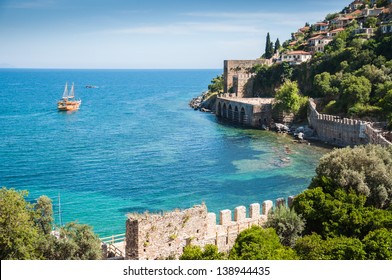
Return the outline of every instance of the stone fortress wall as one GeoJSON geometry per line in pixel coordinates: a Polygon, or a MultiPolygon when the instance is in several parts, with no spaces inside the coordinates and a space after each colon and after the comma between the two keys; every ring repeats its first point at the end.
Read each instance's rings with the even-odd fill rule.
{"type": "MultiPolygon", "coordinates": [[[[250,205],[248,214],[245,206],[239,206],[234,209],[234,219],[233,219],[231,210],[224,210],[220,211],[219,224],[217,224],[217,218],[215,213],[208,213],[206,204],[198,205],[182,211],[178,210],[162,214],[131,214],[128,218],[126,224],[126,241],[125,258],[132,260],[145,260],[174,258],[178,259],[182,254],[185,246],[191,244],[203,247],[208,244],[215,244],[220,252],[228,252],[234,244],[235,240],[240,232],[254,225],[262,225],[267,219],[268,212],[273,208],[273,201],[267,200],[261,204],[255,203],[250,205]]],[[[286,206],[286,199],[280,198],[275,201],[275,207],[282,206],[286,206]]],[[[291,206],[294,197],[288,197],[288,205],[291,206]]]]}
{"type": "Polygon", "coordinates": [[[341,119],[340,117],[336,116],[318,113],[316,109],[316,105],[313,99],[309,99],[308,118],[309,125],[315,130],[319,139],[328,143],[338,146],[351,146],[365,144],[379,144],[384,146],[391,145],[391,143],[383,137],[380,130],[373,128],[372,123],[366,122],[359,120],[345,118],[341,119]]]}
{"type": "Polygon", "coordinates": [[[234,96],[240,98],[249,97],[253,97],[253,78],[254,74],[251,73],[251,69],[256,65],[264,64],[271,65],[273,60],[263,59],[258,59],[254,60],[224,60],[224,93],[228,93],[232,89],[234,96]]]}

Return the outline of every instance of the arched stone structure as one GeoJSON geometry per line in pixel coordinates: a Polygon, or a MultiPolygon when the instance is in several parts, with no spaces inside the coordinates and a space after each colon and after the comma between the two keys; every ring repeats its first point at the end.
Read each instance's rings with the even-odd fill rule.
{"type": "Polygon", "coordinates": [[[272,112],[272,106],[273,98],[233,98],[226,95],[217,97],[216,108],[216,115],[221,118],[225,120],[231,121],[245,126],[258,127],[262,124],[267,123],[267,124],[271,121],[272,117],[271,110],[272,112]]]}
{"type": "Polygon", "coordinates": [[[246,124],[247,120],[247,118],[244,107],[241,107],[240,116],[240,121],[239,119],[240,124],[246,124]]]}
{"type": "Polygon", "coordinates": [[[222,107],[221,102],[218,102],[217,106],[217,110],[216,113],[217,111],[217,116],[221,117],[222,115],[222,107]]]}
{"type": "Polygon", "coordinates": [[[233,113],[232,106],[230,103],[228,106],[229,110],[228,108],[228,117],[227,117],[231,122],[233,119],[233,113]]]}
{"type": "Polygon", "coordinates": [[[235,106],[233,121],[236,123],[239,122],[239,113],[238,106],[235,106]]]}

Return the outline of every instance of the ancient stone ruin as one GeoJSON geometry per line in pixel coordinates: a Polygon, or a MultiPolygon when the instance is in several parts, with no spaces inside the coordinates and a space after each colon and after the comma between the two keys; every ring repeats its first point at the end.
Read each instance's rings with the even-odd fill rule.
{"type": "MultiPolygon", "coordinates": [[[[195,206],[185,210],[177,210],[161,214],[130,214],[126,223],[126,242],[125,259],[142,260],[177,258],[182,255],[184,247],[189,244],[196,245],[203,247],[207,244],[215,244],[220,252],[228,252],[232,247],[239,233],[245,229],[249,228],[253,225],[262,225],[267,219],[268,212],[273,208],[273,202],[269,200],[263,202],[262,205],[255,203],[250,205],[248,214],[245,206],[239,206],[234,209],[234,217],[231,210],[224,210],[220,211],[219,224],[217,224],[217,218],[215,213],[208,213],[207,208],[205,204],[195,206]]],[[[285,199],[281,198],[276,201],[275,206],[286,205],[285,199]]],[[[289,197],[288,204],[292,205],[293,197],[289,197]]]]}

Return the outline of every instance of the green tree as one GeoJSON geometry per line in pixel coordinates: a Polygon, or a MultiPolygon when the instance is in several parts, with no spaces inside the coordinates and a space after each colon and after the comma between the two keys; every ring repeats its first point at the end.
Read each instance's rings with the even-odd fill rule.
{"type": "Polygon", "coordinates": [[[337,52],[342,52],[346,46],[346,42],[344,38],[345,37],[336,37],[332,42],[325,47],[325,51],[328,53],[337,52]]]}
{"type": "Polygon", "coordinates": [[[46,249],[48,250],[44,252],[46,259],[59,260],[96,260],[102,258],[101,242],[97,235],[94,234],[91,227],[87,225],[70,222],[60,229],[60,236],[58,239],[52,236],[48,241],[50,244],[46,249]]]}
{"type": "Polygon", "coordinates": [[[384,83],[389,79],[388,75],[386,75],[384,71],[381,69],[372,64],[363,65],[360,69],[355,72],[355,75],[359,76],[363,76],[367,78],[371,83],[371,84],[384,83]]]}
{"type": "Polygon", "coordinates": [[[372,231],[363,239],[364,247],[367,255],[367,259],[376,260],[392,260],[392,231],[385,228],[376,230],[372,231]]]}
{"type": "Polygon", "coordinates": [[[370,93],[372,88],[370,81],[366,77],[360,76],[358,77],[351,74],[348,74],[343,76],[340,87],[342,93],[341,98],[343,105],[347,108],[349,108],[356,104],[356,103],[365,104],[369,101],[370,97],[370,93]]]}
{"type": "Polygon", "coordinates": [[[53,213],[51,200],[45,196],[41,196],[34,205],[26,202],[27,191],[17,191],[13,189],[6,189],[4,186],[0,191],[0,255],[1,259],[56,259],[60,260],[73,259],[98,259],[102,258],[101,242],[89,226],[75,223],[70,223],[60,229],[60,237],[58,238],[50,234],[53,220],[53,213]]]}
{"type": "Polygon", "coordinates": [[[199,246],[193,245],[189,245],[184,248],[184,252],[180,258],[180,260],[221,260],[225,259],[225,255],[223,253],[219,253],[218,250],[217,246],[209,244],[208,244],[204,247],[203,251],[199,246]]]}
{"type": "Polygon", "coordinates": [[[295,249],[299,257],[304,260],[362,260],[366,258],[366,253],[360,240],[355,238],[349,238],[344,236],[331,238],[324,240],[320,236],[316,234],[312,234],[304,237],[298,240],[295,246],[295,249]]]}
{"type": "Polygon", "coordinates": [[[273,55],[273,43],[271,41],[269,32],[268,31],[266,38],[265,52],[264,56],[266,59],[270,59],[273,55]]]}
{"type": "Polygon", "coordinates": [[[209,86],[208,84],[208,89],[210,92],[214,92],[219,93],[223,92],[224,86],[224,80],[223,75],[221,75],[211,80],[211,84],[209,86]]]}
{"type": "Polygon", "coordinates": [[[303,100],[299,93],[299,90],[297,82],[294,82],[287,80],[285,82],[279,89],[276,93],[275,97],[275,101],[274,108],[288,113],[297,113],[303,103],[303,100]]]}
{"type": "Polygon", "coordinates": [[[17,191],[13,189],[6,189],[4,186],[0,191],[0,256],[1,260],[12,259],[24,260],[29,259],[41,259],[41,254],[38,249],[40,235],[39,237],[38,229],[34,223],[33,218],[33,213],[31,205],[24,200],[28,193],[25,191],[17,191]]]}
{"type": "Polygon", "coordinates": [[[343,149],[335,150],[323,156],[320,160],[316,170],[316,175],[313,180],[312,186],[318,185],[323,177],[329,178],[334,186],[338,186],[348,191],[352,189],[358,194],[366,196],[366,205],[387,209],[391,205],[392,195],[392,177],[389,175],[392,174],[392,147],[383,147],[375,145],[367,145],[353,148],[348,147],[343,149]]]}
{"type": "Polygon", "coordinates": [[[332,98],[336,98],[337,97],[339,93],[339,88],[335,85],[337,84],[336,79],[336,77],[328,72],[323,72],[323,73],[315,75],[314,79],[313,84],[315,90],[318,94],[320,96],[332,98]]]}
{"type": "Polygon", "coordinates": [[[35,218],[35,222],[41,230],[45,235],[50,234],[52,227],[54,219],[53,218],[53,212],[52,203],[51,199],[46,196],[41,196],[37,201],[37,202],[34,207],[36,216],[35,218]]]}
{"type": "Polygon", "coordinates": [[[378,20],[377,19],[376,17],[367,17],[366,21],[365,22],[364,27],[369,28],[375,28],[378,20]]]}
{"type": "Polygon", "coordinates": [[[280,241],[283,245],[293,247],[296,241],[301,235],[304,229],[305,223],[301,216],[297,214],[293,208],[291,209],[284,207],[279,207],[269,213],[267,223],[266,221],[265,227],[270,227],[274,229],[278,235],[280,239],[280,241]]]}
{"type": "Polygon", "coordinates": [[[381,228],[392,228],[392,212],[387,210],[377,209],[365,206],[366,197],[357,195],[352,191],[347,193],[342,189],[338,188],[331,195],[330,179],[326,187],[324,184],[325,192],[322,187],[313,188],[305,191],[297,196],[293,204],[293,206],[297,213],[301,214],[306,221],[305,234],[309,234],[314,232],[320,235],[324,238],[335,237],[342,235],[349,237],[353,237],[361,239],[367,235],[370,231],[381,228]]]}
{"type": "Polygon", "coordinates": [[[274,53],[276,53],[280,50],[281,46],[279,39],[278,37],[277,40],[275,42],[274,49],[274,53]]]}
{"type": "Polygon", "coordinates": [[[284,259],[288,260],[297,259],[297,255],[295,253],[291,248],[283,246],[279,241],[279,237],[276,233],[274,229],[270,228],[265,229],[256,226],[252,226],[252,227],[241,232],[238,236],[233,247],[230,252],[229,257],[230,259],[241,260],[277,260],[284,259]]]}

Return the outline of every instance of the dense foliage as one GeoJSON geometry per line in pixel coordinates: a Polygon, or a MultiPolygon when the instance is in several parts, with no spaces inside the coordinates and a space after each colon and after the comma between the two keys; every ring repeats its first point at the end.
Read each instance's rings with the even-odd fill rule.
{"type": "Polygon", "coordinates": [[[268,228],[264,229],[256,226],[252,226],[251,228],[243,231],[239,234],[233,247],[229,254],[229,258],[236,260],[269,260],[296,259],[298,258],[294,250],[281,244],[279,237],[273,228],[268,228]]]}
{"type": "Polygon", "coordinates": [[[224,84],[223,74],[214,78],[210,81],[212,82],[208,85],[208,90],[213,93],[219,93],[223,92],[224,84]]]}
{"type": "Polygon", "coordinates": [[[225,254],[221,253],[218,252],[218,250],[217,246],[208,244],[204,247],[203,251],[199,246],[191,245],[189,245],[184,248],[184,252],[180,258],[182,260],[222,260],[226,258],[225,254]]]}
{"type": "MultiPolygon", "coordinates": [[[[298,82],[299,92],[305,96],[324,98],[325,113],[335,114],[343,116],[383,121],[388,120],[391,128],[392,125],[392,33],[382,34],[380,30],[380,19],[371,16],[364,22],[364,27],[376,27],[376,35],[367,39],[362,37],[353,31],[360,26],[355,20],[343,31],[337,34],[332,42],[326,46],[324,53],[316,53],[309,62],[291,66],[286,63],[277,63],[270,66],[256,66],[253,70],[256,74],[253,91],[255,96],[275,96],[287,79],[298,82]]],[[[298,41],[297,45],[290,45],[285,41],[283,52],[290,50],[308,50],[305,42],[318,32],[310,28],[308,32],[303,34],[298,34],[290,41],[294,43],[298,41]]],[[[333,19],[337,14],[329,15],[333,19]]]]}
{"type": "MultiPolygon", "coordinates": [[[[385,209],[390,207],[392,199],[392,147],[385,148],[375,145],[367,145],[367,146],[351,148],[337,149],[323,156],[320,160],[316,170],[316,177],[314,177],[311,187],[316,187],[320,185],[325,185],[322,181],[324,177],[330,178],[332,185],[341,187],[348,192],[352,189],[357,194],[366,196],[366,205],[385,209]]],[[[333,194],[332,190],[330,193],[333,194]]]]}
{"type": "Polygon", "coordinates": [[[267,223],[266,221],[265,227],[274,228],[280,239],[280,241],[283,245],[292,247],[295,245],[296,241],[301,235],[304,229],[305,223],[304,219],[296,213],[294,209],[290,209],[282,206],[269,212],[267,223]]]}
{"type": "Polygon", "coordinates": [[[288,113],[298,114],[300,108],[306,106],[307,102],[307,99],[300,95],[297,83],[292,81],[286,80],[284,84],[277,91],[275,97],[274,109],[288,113]]]}
{"type": "Polygon", "coordinates": [[[0,191],[0,256],[2,260],[9,259],[55,259],[62,260],[95,259],[101,259],[102,255],[100,239],[93,232],[90,226],[73,223],[68,224],[59,229],[59,236],[53,235],[53,212],[51,200],[45,196],[41,196],[34,205],[24,200],[28,193],[25,191],[18,191],[3,187],[0,191]]]}

